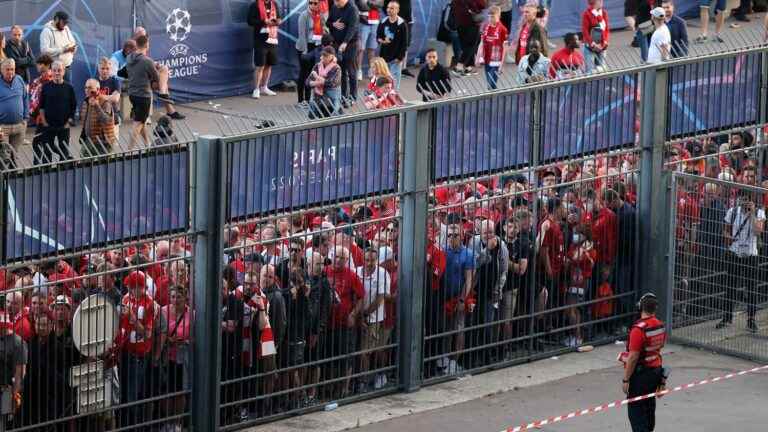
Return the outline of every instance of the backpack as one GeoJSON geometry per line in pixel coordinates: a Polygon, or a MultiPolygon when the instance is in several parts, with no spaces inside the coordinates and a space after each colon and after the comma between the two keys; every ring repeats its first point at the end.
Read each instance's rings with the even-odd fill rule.
{"type": "Polygon", "coordinates": [[[438,41],[450,44],[452,42],[451,33],[457,30],[451,1],[449,1],[444,7],[441,13],[441,19],[438,26],[437,39],[438,41]]]}

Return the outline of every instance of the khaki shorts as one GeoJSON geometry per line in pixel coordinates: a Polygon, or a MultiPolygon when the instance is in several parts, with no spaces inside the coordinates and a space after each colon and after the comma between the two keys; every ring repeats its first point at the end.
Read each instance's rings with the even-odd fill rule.
{"type": "Polygon", "coordinates": [[[0,159],[5,160],[9,160],[12,154],[11,151],[17,152],[23,143],[27,129],[26,122],[21,122],[21,123],[9,125],[0,125],[0,130],[3,134],[3,136],[0,140],[0,159]],[[8,149],[9,145],[12,149],[8,149]]]}
{"type": "Polygon", "coordinates": [[[502,319],[506,321],[510,321],[515,316],[515,312],[517,303],[518,294],[518,290],[511,290],[509,291],[504,291],[502,301],[503,306],[502,313],[502,319]]]}
{"type": "Polygon", "coordinates": [[[384,327],[382,322],[370,324],[362,328],[361,349],[362,351],[380,348],[386,345],[389,341],[391,334],[391,329],[384,327]]]}

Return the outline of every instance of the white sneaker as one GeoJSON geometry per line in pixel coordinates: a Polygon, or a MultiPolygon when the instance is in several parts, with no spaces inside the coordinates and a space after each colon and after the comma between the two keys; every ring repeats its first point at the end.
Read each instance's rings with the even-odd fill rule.
{"type": "Polygon", "coordinates": [[[254,99],[259,99],[260,97],[260,90],[257,88],[253,90],[251,97],[254,99]]]}
{"type": "Polygon", "coordinates": [[[272,91],[267,87],[262,87],[260,90],[262,94],[266,95],[267,96],[276,96],[277,94],[277,93],[272,91]]]}
{"type": "Polygon", "coordinates": [[[358,69],[356,74],[356,78],[359,82],[360,81],[363,79],[363,73],[361,69],[358,69]]]}
{"type": "Polygon", "coordinates": [[[386,386],[387,384],[387,378],[385,374],[379,374],[375,376],[374,387],[377,390],[382,388],[386,386]]]}

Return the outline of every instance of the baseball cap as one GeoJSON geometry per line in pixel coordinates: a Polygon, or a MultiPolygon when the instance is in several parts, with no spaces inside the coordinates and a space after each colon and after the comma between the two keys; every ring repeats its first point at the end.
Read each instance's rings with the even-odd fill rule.
{"type": "Polygon", "coordinates": [[[663,18],[665,17],[665,13],[664,9],[660,7],[657,7],[651,10],[651,15],[656,18],[663,18]]]}

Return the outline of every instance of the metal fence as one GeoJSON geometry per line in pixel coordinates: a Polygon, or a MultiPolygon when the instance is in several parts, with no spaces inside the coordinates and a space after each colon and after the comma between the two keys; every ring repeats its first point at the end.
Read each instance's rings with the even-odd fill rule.
{"type": "MultiPolygon", "coordinates": [[[[669,214],[669,186],[689,177],[679,173],[671,183],[665,170],[707,158],[681,154],[683,141],[766,124],[766,50],[751,48],[704,59],[687,58],[657,65],[377,111],[360,111],[300,124],[274,124],[247,134],[236,134],[44,167],[13,170],[3,173],[3,282],[11,291],[4,321],[29,347],[26,377],[0,383],[22,406],[3,411],[8,429],[94,430],[228,430],[400,390],[409,391],[440,380],[574,350],[583,345],[610,342],[625,334],[639,290],[656,292],[669,312],[688,307],[675,317],[675,336],[682,336],[709,302],[670,284],[693,276],[677,277],[691,257],[667,260],[678,218],[669,214]],[[711,101],[740,90],[745,97],[737,114],[707,115],[711,101]],[[64,353],[54,369],[40,353],[44,321],[53,321],[53,346],[64,353]],[[677,78],[717,63],[722,80],[677,78]],[[54,388],[44,388],[41,374],[55,373],[54,388]],[[90,393],[80,402],[84,380],[90,393]],[[62,313],[76,311],[74,321],[62,313]]],[[[723,158],[739,149],[722,149],[713,154],[723,158]]]]}

